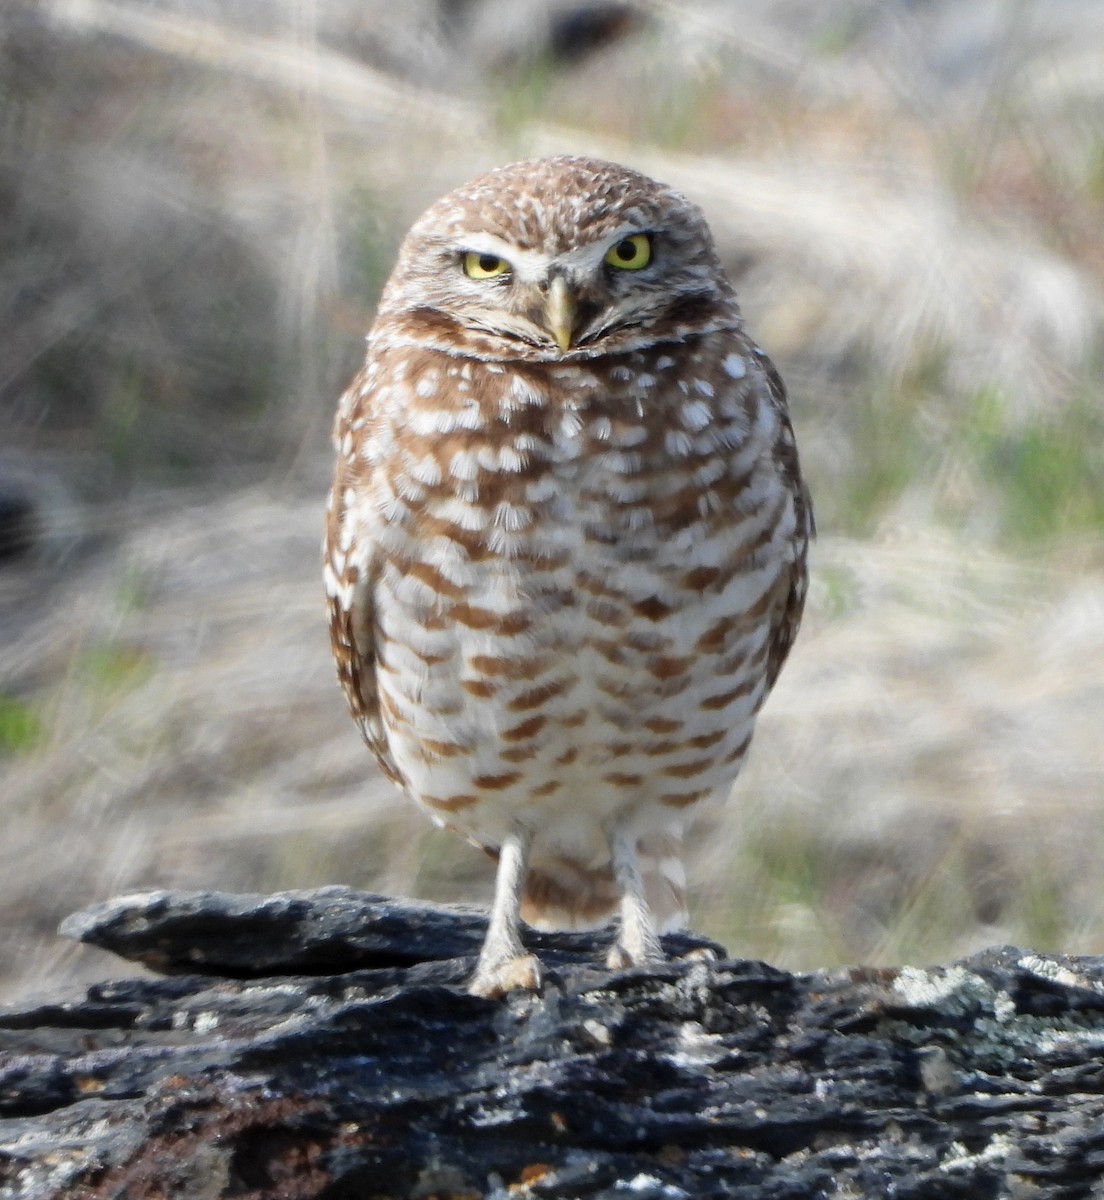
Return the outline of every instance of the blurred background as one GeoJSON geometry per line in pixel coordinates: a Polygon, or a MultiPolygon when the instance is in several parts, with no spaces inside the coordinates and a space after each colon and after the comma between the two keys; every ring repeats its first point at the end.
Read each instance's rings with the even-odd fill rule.
{"type": "Polygon", "coordinates": [[[499,161],[574,151],[619,159],[681,188],[706,210],[754,332],[784,375],[821,530],[806,622],[734,792],[691,830],[688,848],[694,925],[740,954],[795,968],[850,962],[936,961],[996,942],[1104,953],[1104,5],[1094,0],[703,0],[699,3],[487,0],[5,0],[0,13],[0,992],[2,997],[125,968],[56,940],[58,918],[96,899],[151,885],[265,890],[338,883],[441,900],[489,898],[491,861],[428,823],[374,772],[333,679],[323,612],[318,551],[335,400],[360,361],[374,302],[405,227],[434,197],[499,161]]]}

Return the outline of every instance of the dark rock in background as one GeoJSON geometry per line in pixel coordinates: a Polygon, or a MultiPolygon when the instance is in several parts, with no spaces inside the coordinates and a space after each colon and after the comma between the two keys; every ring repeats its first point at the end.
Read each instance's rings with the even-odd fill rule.
{"type": "Polygon", "coordinates": [[[659,969],[610,973],[598,966],[609,935],[531,935],[548,968],[544,993],[486,1002],[462,991],[484,928],[481,914],[329,888],[269,897],[160,892],[122,898],[69,917],[63,931],[173,975],[98,984],[81,997],[7,1009],[0,1016],[0,1196],[9,1197],[594,1197],[766,1197],[832,1195],[917,1197],[1093,1197],[1104,1174],[1104,963],[999,948],[946,967],[838,970],[795,976],[759,963],[710,959],[700,938],[668,939],[675,960],[659,969]]]}

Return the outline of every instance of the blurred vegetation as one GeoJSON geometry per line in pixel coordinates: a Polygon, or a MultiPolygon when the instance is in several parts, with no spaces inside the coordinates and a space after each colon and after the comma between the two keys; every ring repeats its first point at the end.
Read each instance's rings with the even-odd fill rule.
{"type": "Polygon", "coordinates": [[[0,754],[5,753],[9,754],[30,751],[42,736],[42,722],[30,704],[14,697],[0,695],[0,754]]]}
{"type": "MultiPolygon", "coordinates": [[[[6,443],[81,459],[80,486],[97,498],[146,482],[240,482],[323,441],[329,395],[355,363],[362,332],[417,187],[418,136],[430,142],[485,106],[494,137],[478,145],[477,159],[533,151],[533,132],[558,121],[596,137],[683,154],[753,158],[819,155],[864,187],[863,175],[901,173],[896,203],[908,208],[910,187],[941,188],[949,258],[975,219],[983,237],[1005,228],[1011,244],[1057,252],[1038,279],[1067,262],[1099,275],[1095,230],[1103,222],[1101,99],[1053,78],[1076,49],[1078,3],[1065,2],[1066,35],[1033,47],[1042,10],[1030,3],[990,3],[968,20],[937,4],[925,19],[892,5],[882,18],[858,2],[827,15],[797,2],[758,5],[748,34],[736,29],[728,5],[555,4],[506,20],[493,2],[456,8],[423,0],[401,18],[333,1],[304,33],[302,13],[257,38],[249,4],[203,11],[153,2],[64,21],[64,4],[15,4],[0,27],[0,262],[0,318],[9,350],[0,384],[0,424],[6,443]],[[352,53],[387,61],[398,85],[447,53],[451,36],[468,69],[448,64],[456,111],[441,131],[425,130],[426,113],[368,114],[414,124],[365,141],[322,92],[310,95],[295,70],[309,52],[331,55],[343,36],[352,53]],[[201,52],[177,51],[180,30],[215,40],[201,52]],[[273,58],[268,69],[240,70],[244,50],[273,58]],[[911,62],[899,40],[928,35],[911,62]],[[375,185],[381,158],[390,182],[375,185]],[[301,60],[277,58],[285,45],[301,60]]],[[[771,351],[813,383],[795,396],[799,414],[842,439],[843,477],[821,481],[817,498],[833,529],[868,534],[908,493],[931,488],[949,461],[970,475],[969,508],[987,507],[994,525],[984,535],[1020,542],[1100,529],[1099,304],[1055,278],[1053,301],[1083,310],[1051,313],[1055,324],[1082,325],[1047,373],[1046,326],[1006,331],[1027,344],[1008,348],[1012,385],[999,348],[970,347],[971,326],[894,331],[899,313],[877,310],[879,288],[921,288],[938,311],[941,288],[974,287],[969,303],[999,307],[1000,272],[1027,268],[985,261],[916,280],[905,244],[899,265],[873,262],[871,291],[850,294],[851,321],[817,312],[840,299],[814,261],[805,280],[791,278],[799,263],[761,264],[762,248],[731,246],[735,274],[749,273],[748,309],[767,308],[769,324],[794,322],[771,351]],[[819,336],[806,340],[794,307],[825,317],[819,336]],[[1005,397],[1009,387],[1040,386],[1034,395],[1005,397]]],[[[841,255],[860,253],[862,231],[841,227],[852,215],[840,211],[841,255]]],[[[936,512],[957,523],[955,496],[930,496],[936,512]]]]}
{"type": "Polygon", "coordinates": [[[453,899],[488,894],[488,863],[425,826],[372,772],[331,681],[314,575],[332,408],[360,358],[375,299],[406,225],[434,196],[495,162],[569,150],[624,159],[684,189],[705,209],[753,330],[783,372],[822,531],[808,620],[729,810],[690,839],[695,920],[734,948],[791,964],[940,957],[988,939],[1103,951],[1098,874],[1104,770],[1098,730],[1104,704],[1104,11],[1094,0],[957,0],[610,2],[316,0],[268,7],[255,0],[11,0],[0,12],[0,779],[10,812],[0,907],[19,934],[0,969],[26,981],[67,969],[48,937],[65,909],[123,887],[157,884],[270,888],[338,881],[453,899]]]}
{"type": "Polygon", "coordinates": [[[1025,543],[1041,542],[1066,534],[1090,534],[1104,530],[1104,407],[1095,393],[1082,395],[1056,414],[1040,414],[1022,426],[1009,428],[999,391],[981,390],[964,414],[960,429],[964,452],[971,457],[984,484],[997,490],[1001,519],[1000,528],[1009,538],[1025,543]]]}

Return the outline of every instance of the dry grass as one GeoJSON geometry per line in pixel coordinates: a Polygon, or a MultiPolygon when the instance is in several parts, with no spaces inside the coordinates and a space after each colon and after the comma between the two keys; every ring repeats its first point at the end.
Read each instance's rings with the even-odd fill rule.
{"type": "Polygon", "coordinates": [[[446,898],[489,895],[490,864],[461,843],[433,831],[373,773],[332,681],[316,574],[331,404],[358,356],[372,301],[402,227],[433,195],[491,163],[522,154],[574,149],[627,160],[684,188],[707,210],[755,331],[783,368],[822,525],[809,617],[733,797],[704,821],[690,843],[697,923],[738,951],[792,964],[941,957],[1001,939],[1072,951],[1104,951],[1097,863],[1104,849],[1104,457],[1100,221],[1104,218],[1103,17],[1087,2],[1068,26],[1035,4],[824,7],[792,0],[747,5],[642,3],[626,36],[579,62],[541,57],[541,32],[566,5],[476,5],[470,24],[440,28],[429,5],[306,3],[260,21],[258,5],[81,2],[17,4],[0,17],[0,191],[13,215],[0,232],[0,326],[10,347],[0,384],[0,483],[35,496],[45,525],[38,556],[0,566],[0,782],[6,806],[0,905],[11,934],[0,955],[7,993],[105,968],[51,939],[59,915],[124,887],[167,885],[262,889],[334,882],[446,898]]]}

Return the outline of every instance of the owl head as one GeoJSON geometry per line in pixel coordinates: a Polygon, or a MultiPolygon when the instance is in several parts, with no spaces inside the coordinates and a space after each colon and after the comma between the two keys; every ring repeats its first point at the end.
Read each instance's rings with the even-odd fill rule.
{"type": "Polygon", "coordinates": [[[617,354],[740,324],[736,303],[701,211],[678,192],[621,165],[586,158],[563,156],[514,162],[479,177],[438,200],[415,222],[401,246],[397,264],[381,298],[380,315],[401,341],[454,354],[502,360],[551,361],[617,354]]]}

